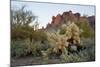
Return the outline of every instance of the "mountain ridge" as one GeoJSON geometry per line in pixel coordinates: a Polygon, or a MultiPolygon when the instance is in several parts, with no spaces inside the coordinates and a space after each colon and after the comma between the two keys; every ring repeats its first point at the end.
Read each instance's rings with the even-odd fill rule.
{"type": "Polygon", "coordinates": [[[86,21],[87,20],[92,28],[95,28],[95,16],[94,15],[92,16],[87,16],[89,17],[85,16],[81,16],[81,14],[77,12],[78,13],[74,13],[71,11],[65,11],[67,12],[63,12],[62,14],[57,14],[56,16],[52,16],[52,21],[51,22],[47,24],[46,29],[59,27],[60,25],[65,23],[69,21],[77,23],[77,22],[81,23],[86,21]]]}

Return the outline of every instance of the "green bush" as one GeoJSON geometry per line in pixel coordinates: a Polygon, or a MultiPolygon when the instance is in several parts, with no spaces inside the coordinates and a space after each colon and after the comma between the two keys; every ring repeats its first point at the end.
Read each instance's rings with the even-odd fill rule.
{"type": "Polygon", "coordinates": [[[33,42],[32,42],[28,39],[24,39],[26,40],[12,40],[11,43],[11,56],[14,57],[21,57],[29,55],[37,56],[41,56],[41,52],[42,50],[46,50],[51,46],[47,43],[49,42],[45,40],[43,43],[41,40],[33,42]]]}
{"type": "Polygon", "coordinates": [[[59,33],[59,34],[63,34],[62,35],[66,33],[66,29],[67,25],[66,24],[62,24],[59,30],[60,30],[59,33]]]}
{"type": "MultiPolygon", "coordinates": [[[[31,26],[30,25],[31,22],[32,24],[33,20],[34,22],[37,17],[30,11],[29,10],[25,10],[25,6],[20,7],[22,8],[16,9],[15,8],[13,9],[12,7],[11,12],[12,10],[11,14],[12,12],[11,16],[12,20],[11,18],[11,37],[13,40],[17,40],[22,39],[20,40],[26,39],[31,37],[34,31],[34,28],[35,24],[31,26]]],[[[36,20],[36,22],[37,22],[37,21],[36,20]]]]}
{"type": "Polygon", "coordinates": [[[31,44],[31,49],[33,57],[34,56],[40,56],[41,52],[40,53],[41,47],[41,46],[40,42],[36,42],[36,43],[31,44]]]}
{"type": "Polygon", "coordinates": [[[36,41],[38,42],[33,43],[31,46],[32,55],[35,56],[42,56],[41,53],[41,51],[46,51],[49,47],[50,49],[50,45],[47,43],[49,42],[41,43],[41,41],[36,41]]]}
{"type": "Polygon", "coordinates": [[[33,40],[38,41],[46,41],[47,40],[47,36],[45,32],[43,31],[34,31],[32,34],[32,36],[33,40]]]}
{"type": "Polygon", "coordinates": [[[16,28],[15,28],[11,30],[11,36],[12,40],[20,40],[18,39],[22,40],[30,37],[30,35],[31,37],[33,32],[34,32],[33,28],[29,27],[24,26],[26,27],[22,26],[21,26],[16,28]]]}
{"type": "Polygon", "coordinates": [[[83,40],[83,44],[81,44],[85,46],[85,49],[83,49],[80,51],[72,53],[70,53],[66,55],[62,54],[64,55],[61,55],[61,61],[65,63],[66,62],[70,63],[73,62],[84,62],[91,61],[95,61],[95,45],[94,41],[95,43],[94,39],[83,39],[82,42],[83,40]]]}
{"type": "Polygon", "coordinates": [[[25,40],[21,41],[11,41],[11,56],[17,57],[26,56],[30,51],[30,41],[28,40],[25,40]]]}
{"type": "Polygon", "coordinates": [[[91,27],[88,21],[86,20],[87,21],[79,22],[76,23],[79,27],[81,31],[81,37],[88,38],[94,37],[95,36],[95,32],[94,31],[91,27]]]}

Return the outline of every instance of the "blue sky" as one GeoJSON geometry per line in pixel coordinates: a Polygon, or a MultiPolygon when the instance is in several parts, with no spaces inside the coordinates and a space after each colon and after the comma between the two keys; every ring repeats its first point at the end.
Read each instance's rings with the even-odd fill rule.
{"type": "Polygon", "coordinates": [[[28,10],[32,11],[34,15],[38,16],[39,27],[41,28],[43,25],[44,27],[48,24],[46,23],[50,23],[52,19],[52,16],[56,16],[58,13],[62,14],[63,12],[71,10],[73,13],[79,12],[81,15],[89,15],[87,16],[95,15],[95,6],[91,5],[93,6],[81,5],[74,5],[64,4],[60,4],[46,3],[33,2],[29,2],[15,1],[11,1],[11,7],[15,9],[20,8],[24,5],[26,6],[26,10],[28,10]]]}

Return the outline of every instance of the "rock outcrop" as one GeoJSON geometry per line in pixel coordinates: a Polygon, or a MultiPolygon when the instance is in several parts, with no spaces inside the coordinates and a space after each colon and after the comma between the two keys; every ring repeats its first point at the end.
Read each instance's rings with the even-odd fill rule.
{"type": "Polygon", "coordinates": [[[68,22],[68,21],[75,22],[75,23],[79,22],[82,23],[80,22],[85,22],[87,20],[92,28],[93,27],[95,26],[95,16],[91,16],[87,17],[85,16],[81,16],[81,14],[79,13],[74,13],[71,11],[67,11],[65,12],[61,13],[63,14],[59,14],[56,16],[52,16],[52,20],[49,24],[48,22],[46,29],[59,27],[60,25],[68,22]]]}

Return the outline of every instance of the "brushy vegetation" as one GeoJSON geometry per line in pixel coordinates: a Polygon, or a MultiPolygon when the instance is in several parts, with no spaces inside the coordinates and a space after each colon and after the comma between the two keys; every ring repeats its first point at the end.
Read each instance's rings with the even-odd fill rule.
{"type": "Polygon", "coordinates": [[[22,41],[18,40],[20,41],[12,41],[11,44],[11,56],[13,57],[14,56],[19,57],[26,56],[30,51],[30,42],[27,41],[29,40],[22,40],[24,41],[20,40],[22,41]]]}
{"type": "Polygon", "coordinates": [[[38,24],[37,21],[33,24],[35,25],[30,26],[29,24],[36,19],[37,19],[37,17],[33,15],[31,11],[27,11],[23,9],[26,7],[22,7],[21,9],[13,11],[15,10],[12,10],[11,18],[12,16],[11,25],[12,25],[11,30],[11,40],[12,38],[11,43],[11,56],[15,57],[19,57],[26,56],[29,54],[30,56],[30,54],[34,56],[37,56],[41,54],[40,52],[42,49],[45,50],[49,47],[47,43],[48,41],[47,42],[47,37],[46,33],[42,31],[37,29],[38,28],[38,24]]]}
{"type": "Polygon", "coordinates": [[[61,64],[62,63],[68,62],[75,62],[90,61],[94,61],[95,59],[95,34],[94,30],[91,29],[89,25],[87,20],[84,21],[84,23],[80,23],[78,22],[74,24],[74,23],[68,25],[66,21],[66,23],[61,25],[56,32],[50,32],[44,31],[40,29],[38,29],[38,25],[37,20],[32,27],[29,24],[36,19],[37,19],[37,17],[33,15],[31,11],[25,11],[23,6],[21,9],[13,11],[12,9],[12,13],[11,18],[12,16],[11,25],[12,25],[11,30],[11,57],[21,58],[22,57],[31,55],[33,58],[38,57],[40,57],[42,61],[43,60],[44,63],[48,63],[51,58],[56,59],[60,59],[61,64]],[[81,47],[80,51],[79,49],[78,51],[78,45],[72,46],[72,48],[69,48],[69,44],[73,44],[72,43],[67,41],[67,40],[72,38],[73,37],[75,44],[79,44],[81,47]],[[73,51],[69,51],[69,49],[71,50],[73,51]]]}
{"type": "Polygon", "coordinates": [[[95,61],[95,45],[94,40],[89,40],[85,39],[84,41],[83,39],[83,45],[86,47],[78,52],[73,53],[69,53],[69,55],[62,56],[62,62],[69,62],[67,63],[72,62],[82,62],[91,61],[95,61]],[[87,41],[89,42],[86,42],[87,41]]]}

